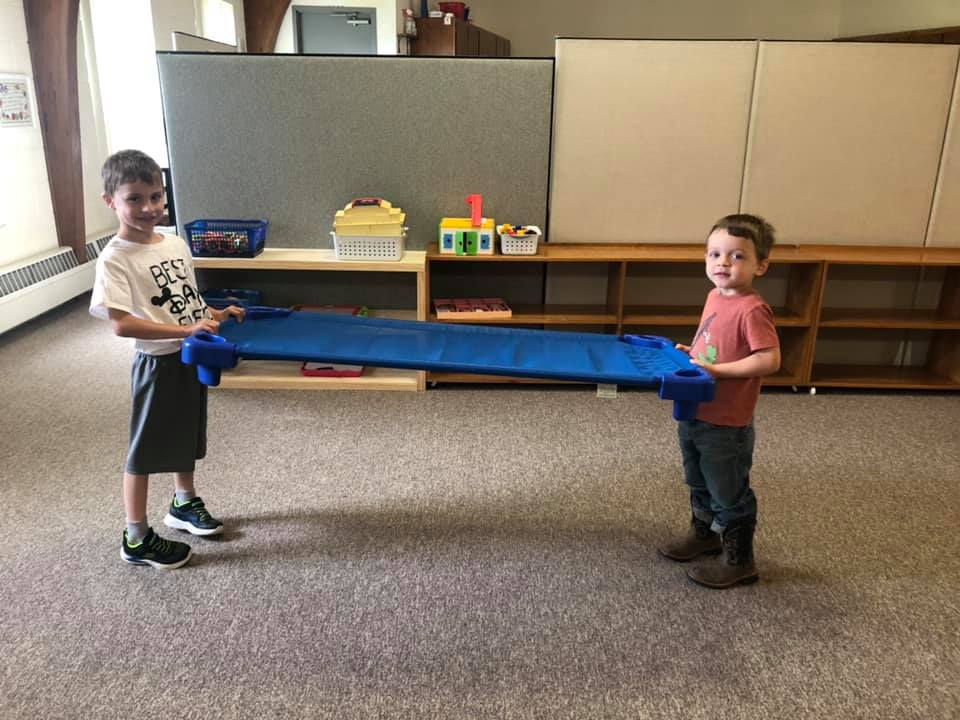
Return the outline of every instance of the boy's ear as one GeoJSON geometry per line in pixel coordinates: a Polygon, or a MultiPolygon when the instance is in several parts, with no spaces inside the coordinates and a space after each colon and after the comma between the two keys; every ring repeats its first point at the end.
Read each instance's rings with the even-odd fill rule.
{"type": "Polygon", "coordinates": [[[106,192],[102,192],[101,197],[105,203],[110,209],[114,209],[114,205],[112,195],[106,192]]]}
{"type": "Polygon", "coordinates": [[[769,267],[769,258],[768,258],[761,261],[759,261],[755,276],[759,277],[765,274],[769,267]]]}

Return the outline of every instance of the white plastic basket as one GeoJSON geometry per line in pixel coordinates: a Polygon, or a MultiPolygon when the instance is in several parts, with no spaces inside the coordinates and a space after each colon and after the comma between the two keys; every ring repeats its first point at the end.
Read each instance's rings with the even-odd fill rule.
{"type": "Polygon", "coordinates": [[[516,237],[497,231],[500,238],[500,246],[502,254],[507,255],[535,255],[537,252],[539,239],[542,233],[539,227],[535,226],[526,226],[530,233],[521,237],[516,237]]]}
{"type": "Polygon", "coordinates": [[[330,232],[334,239],[335,256],[339,259],[365,261],[398,261],[402,259],[405,247],[405,235],[388,237],[366,236],[341,236],[334,232],[330,232]]]}

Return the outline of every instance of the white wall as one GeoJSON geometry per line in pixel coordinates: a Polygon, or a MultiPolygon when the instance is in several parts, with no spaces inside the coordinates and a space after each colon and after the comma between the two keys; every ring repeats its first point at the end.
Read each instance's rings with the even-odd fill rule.
{"type": "Polygon", "coordinates": [[[923,29],[930,29],[944,27],[960,27],[960,0],[842,0],[841,13],[838,36],[869,35],[923,29]]]}
{"type": "Polygon", "coordinates": [[[471,17],[477,25],[509,39],[513,56],[554,56],[554,36],[578,38],[699,39],[788,39],[825,40],[835,38],[839,29],[842,0],[611,0],[589,3],[578,0],[553,0],[549,3],[514,0],[470,0],[471,17]]]}
{"type": "MultiPolygon", "coordinates": [[[[23,258],[58,249],[58,245],[40,128],[38,120],[33,127],[16,127],[0,128],[0,156],[3,168],[0,172],[0,267],[11,264],[23,258]]],[[[32,86],[33,74],[27,41],[26,22],[21,0],[0,0],[0,72],[29,75],[32,86]]]]}
{"type": "MultiPolygon", "coordinates": [[[[285,15],[280,28],[275,49],[275,53],[295,53],[295,36],[293,16],[293,6],[354,7],[371,7],[376,9],[377,25],[377,53],[381,55],[397,55],[398,40],[397,35],[399,7],[398,0],[298,0],[292,2],[285,15]]],[[[400,0],[400,2],[406,4],[407,0],[400,0]]]]}

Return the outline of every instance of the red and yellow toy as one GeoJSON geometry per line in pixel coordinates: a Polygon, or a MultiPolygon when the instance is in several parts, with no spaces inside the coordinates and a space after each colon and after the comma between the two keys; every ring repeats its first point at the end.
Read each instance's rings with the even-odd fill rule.
{"type": "Polygon", "coordinates": [[[494,219],[482,217],[482,196],[478,194],[472,194],[465,199],[471,206],[471,218],[442,218],[439,230],[439,249],[441,254],[474,255],[493,254],[495,244],[494,240],[495,224],[494,219]]]}

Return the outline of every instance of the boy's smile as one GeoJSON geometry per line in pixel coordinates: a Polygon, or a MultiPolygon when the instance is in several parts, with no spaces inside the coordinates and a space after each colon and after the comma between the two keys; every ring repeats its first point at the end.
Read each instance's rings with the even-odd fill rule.
{"type": "Polygon", "coordinates": [[[152,242],[154,234],[154,228],[164,214],[164,191],[162,185],[136,180],[136,181],[120,184],[112,196],[104,193],[103,198],[107,205],[116,212],[120,225],[118,236],[123,239],[138,242],[152,242]]]}
{"type": "Polygon", "coordinates": [[[768,268],[769,260],[759,260],[752,240],[732,235],[725,229],[717,229],[707,238],[706,259],[706,275],[716,287],[721,295],[729,296],[751,291],[753,279],[764,274],[768,268]]]}

